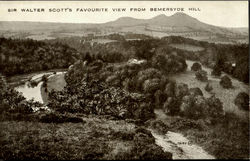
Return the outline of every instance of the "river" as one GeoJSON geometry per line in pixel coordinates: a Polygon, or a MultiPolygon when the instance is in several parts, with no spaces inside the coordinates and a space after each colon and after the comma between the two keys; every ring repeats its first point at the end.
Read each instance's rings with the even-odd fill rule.
{"type": "Polygon", "coordinates": [[[66,72],[58,72],[55,74],[52,72],[45,72],[43,73],[37,74],[31,77],[30,81],[24,82],[26,83],[17,87],[15,87],[16,90],[22,93],[24,97],[28,100],[34,99],[34,101],[37,101],[41,103],[44,103],[41,95],[41,89],[43,82],[41,80],[44,74],[45,75],[49,75],[48,78],[50,78],[56,75],[59,75],[64,73],[66,72]],[[39,82],[37,86],[33,87],[30,84],[31,81],[34,81],[39,82]]]}

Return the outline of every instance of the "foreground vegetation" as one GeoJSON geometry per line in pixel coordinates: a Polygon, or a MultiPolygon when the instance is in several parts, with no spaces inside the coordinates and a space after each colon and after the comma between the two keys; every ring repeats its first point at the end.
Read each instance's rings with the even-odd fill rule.
{"type": "MultiPolygon", "coordinates": [[[[141,122],[133,119],[129,120],[120,119],[111,115],[104,115],[99,117],[96,113],[89,114],[67,112],[67,109],[63,110],[59,110],[45,111],[41,109],[35,113],[33,111],[33,107],[43,106],[37,102],[26,101],[22,95],[7,85],[5,78],[1,76],[0,88],[1,86],[0,105],[1,110],[0,117],[0,131],[1,138],[0,142],[1,146],[0,151],[0,158],[5,160],[14,159],[51,159],[55,160],[62,159],[105,159],[109,160],[122,159],[144,159],[149,160],[156,159],[172,159],[172,153],[164,152],[160,147],[155,144],[154,138],[150,132],[142,126],[141,122]]],[[[85,92],[90,92],[89,89],[85,92]]]]}
{"type": "Polygon", "coordinates": [[[219,119],[221,120],[215,124],[205,119],[200,119],[196,120],[184,118],[173,116],[168,116],[161,120],[166,124],[166,125],[170,131],[179,132],[184,134],[191,142],[186,144],[197,144],[201,146],[205,150],[216,157],[218,159],[240,159],[238,158],[247,159],[249,156],[249,129],[248,127],[249,123],[246,119],[245,121],[241,120],[236,116],[232,113],[227,113],[219,119]]]}
{"type": "Polygon", "coordinates": [[[22,121],[15,122],[11,121],[6,121],[0,122],[1,136],[0,158],[7,159],[25,159],[54,160],[91,159],[103,159],[107,160],[122,159],[126,160],[135,159],[161,159],[159,160],[167,159],[171,159],[171,153],[164,153],[160,147],[156,145],[153,137],[150,132],[143,128],[137,126],[132,123],[128,123],[124,121],[118,121],[89,116],[82,116],[82,122],[76,123],[62,123],[58,124],[52,123],[44,123],[33,121],[32,122],[22,121]]]}

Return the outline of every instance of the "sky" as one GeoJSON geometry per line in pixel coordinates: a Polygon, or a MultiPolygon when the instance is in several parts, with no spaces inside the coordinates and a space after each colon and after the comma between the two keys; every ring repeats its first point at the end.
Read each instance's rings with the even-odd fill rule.
{"type": "Polygon", "coordinates": [[[161,14],[164,14],[168,16],[172,15],[178,11],[150,11],[150,8],[183,8],[185,13],[205,23],[211,24],[213,25],[227,27],[248,27],[248,1],[67,1],[22,1],[0,1],[0,21],[25,21],[48,22],[57,22],[80,23],[102,23],[115,20],[121,17],[132,17],[142,19],[148,19],[161,14]],[[109,11],[89,12],[79,12],[80,9],[85,9],[88,8],[107,8],[109,11]],[[21,12],[21,9],[33,9],[35,8],[43,8],[45,12],[21,12]],[[118,12],[113,11],[114,8],[126,8],[126,11],[118,12]],[[135,9],[129,10],[132,8],[145,8],[145,11],[135,11],[135,9]],[[58,12],[49,12],[49,9],[56,10],[61,10],[58,12]],[[189,11],[189,8],[196,8],[197,11],[189,11]],[[9,9],[18,9],[14,12],[9,12],[9,9]],[[73,10],[69,13],[69,8],[73,10]]]}

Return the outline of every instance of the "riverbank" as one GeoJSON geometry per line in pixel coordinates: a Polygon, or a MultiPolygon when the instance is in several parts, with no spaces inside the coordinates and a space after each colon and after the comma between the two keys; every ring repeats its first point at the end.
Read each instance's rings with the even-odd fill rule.
{"type": "Polygon", "coordinates": [[[47,91],[45,91],[45,87],[43,86],[41,86],[41,96],[44,104],[47,104],[48,102],[48,93],[52,91],[52,90],[59,91],[64,90],[62,89],[66,86],[66,82],[64,78],[65,74],[66,73],[62,72],[61,73],[53,75],[52,75],[48,78],[47,85],[47,91]]]}
{"type": "Polygon", "coordinates": [[[6,80],[9,86],[14,88],[21,85],[26,84],[24,83],[32,79],[32,77],[37,76],[35,75],[39,75],[43,73],[50,73],[59,72],[63,72],[69,70],[66,68],[63,68],[59,69],[53,69],[44,71],[40,71],[24,74],[17,75],[9,77],[6,77],[6,80]]]}

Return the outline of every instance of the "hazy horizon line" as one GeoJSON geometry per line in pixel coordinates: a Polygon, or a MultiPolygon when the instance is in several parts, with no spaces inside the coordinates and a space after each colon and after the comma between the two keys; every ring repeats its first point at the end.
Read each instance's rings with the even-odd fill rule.
{"type": "Polygon", "coordinates": [[[177,12],[169,16],[165,14],[160,14],[156,16],[154,16],[150,18],[144,19],[146,18],[137,18],[129,16],[122,16],[110,21],[104,22],[78,22],[80,23],[76,22],[69,22],[53,21],[33,21],[25,20],[27,21],[17,20],[13,21],[3,20],[5,21],[0,20],[0,22],[22,22],[39,23],[51,23],[68,24],[77,24],[94,25],[103,24],[116,21],[121,18],[131,18],[139,20],[149,20],[158,16],[163,15],[167,17],[170,17],[178,13],[181,13],[190,17],[193,18],[197,19],[199,22],[218,27],[227,28],[249,28],[249,26],[234,27],[222,26],[215,25],[205,22],[203,22],[198,19],[187,14],[183,12],[177,12]]]}

